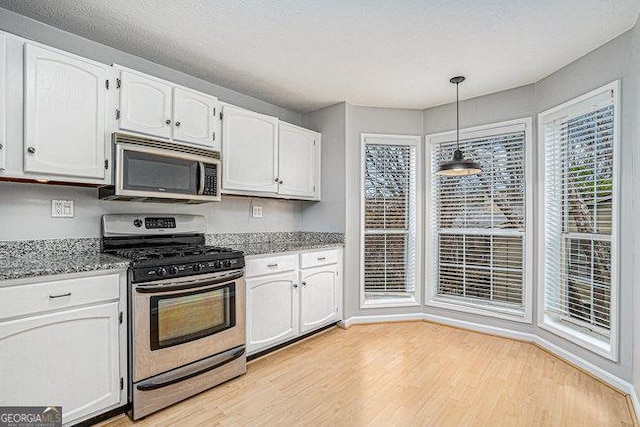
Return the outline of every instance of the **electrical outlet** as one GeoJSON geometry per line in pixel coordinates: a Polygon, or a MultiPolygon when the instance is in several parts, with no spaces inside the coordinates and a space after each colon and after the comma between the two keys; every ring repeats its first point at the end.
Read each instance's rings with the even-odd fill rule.
{"type": "Polygon", "coordinates": [[[262,206],[253,206],[252,209],[252,217],[255,218],[262,218],[263,215],[262,206]]]}
{"type": "Polygon", "coordinates": [[[74,200],[51,200],[51,216],[55,218],[74,218],[74,200]]]}

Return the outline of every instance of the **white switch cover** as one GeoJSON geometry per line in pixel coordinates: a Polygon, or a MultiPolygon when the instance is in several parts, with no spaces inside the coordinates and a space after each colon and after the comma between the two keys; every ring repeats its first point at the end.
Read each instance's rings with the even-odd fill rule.
{"type": "Polygon", "coordinates": [[[252,217],[255,218],[262,218],[263,214],[262,207],[260,206],[253,206],[252,211],[252,217]]]}
{"type": "Polygon", "coordinates": [[[51,217],[74,218],[74,200],[52,200],[51,203],[51,217]]]}

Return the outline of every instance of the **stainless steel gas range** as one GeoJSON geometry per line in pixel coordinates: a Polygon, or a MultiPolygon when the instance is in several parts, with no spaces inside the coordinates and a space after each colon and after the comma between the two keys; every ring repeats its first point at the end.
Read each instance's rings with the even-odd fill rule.
{"type": "Polygon", "coordinates": [[[131,418],[136,420],[246,372],[245,338],[244,257],[243,252],[205,245],[205,222],[203,216],[189,215],[105,215],[102,222],[103,238],[103,251],[129,259],[131,263],[129,271],[129,341],[131,418]]]}

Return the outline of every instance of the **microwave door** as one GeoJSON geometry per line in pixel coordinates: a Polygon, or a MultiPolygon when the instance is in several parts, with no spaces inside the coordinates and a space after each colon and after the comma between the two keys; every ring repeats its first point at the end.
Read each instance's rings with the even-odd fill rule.
{"type": "Polygon", "coordinates": [[[120,186],[124,193],[143,196],[151,194],[158,196],[163,194],[167,196],[187,196],[198,195],[202,187],[201,180],[201,169],[200,162],[190,159],[186,156],[171,156],[145,151],[128,149],[124,148],[122,152],[121,165],[121,181],[120,186]]]}

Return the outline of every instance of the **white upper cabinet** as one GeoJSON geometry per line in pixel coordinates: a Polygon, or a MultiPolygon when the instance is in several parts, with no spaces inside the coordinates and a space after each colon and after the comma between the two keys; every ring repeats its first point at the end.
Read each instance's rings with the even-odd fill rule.
{"type": "Polygon", "coordinates": [[[260,193],[276,193],[278,189],[278,176],[277,172],[278,164],[278,119],[229,105],[223,105],[222,133],[223,131],[222,149],[223,174],[222,185],[223,190],[237,190],[260,193]]]}
{"type": "Polygon", "coordinates": [[[59,175],[69,177],[105,179],[105,114],[107,66],[75,56],[25,43],[24,52],[24,172],[42,175],[59,175]]]}
{"type": "Polygon", "coordinates": [[[6,117],[6,104],[7,106],[6,97],[6,69],[7,65],[6,54],[6,37],[4,33],[0,33],[0,171],[5,169],[6,165],[6,129],[5,125],[6,117]]]}
{"type": "Polygon", "coordinates": [[[220,138],[218,126],[219,122],[217,115],[219,108],[217,99],[197,92],[180,88],[174,88],[173,95],[173,140],[180,141],[206,146],[218,151],[220,150],[220,138]]]}
{"type": "Polygon", "coordinates": [[[170,138],[172,129],[172,113],[171,109],[172,87],[156,79],[122,70],[121,77],[119,123],[120,128],[126,130],[164,138],[170,138]]]}
{"type": "Polygon", "coordinates": [[[123,130],[169,140],[182,144],[194,145],[211,150],[220,151],[220,120],[218,114],[220,110],[219,103],[216,97],[185,88],[160,79],[115,65],[113,66],[120,71],[120,103],[116,114],[119,118],[118,127],[123,130]]]}
{"type": "Polygon", "coordinates": [[[296,196],[308,198],[314,198],[316,191],[316,180],[319,157],[320,139],[319,133],[285,123],[280,122],[279,127],[279,184],[278,194],[286,196],[296,196]]]}

